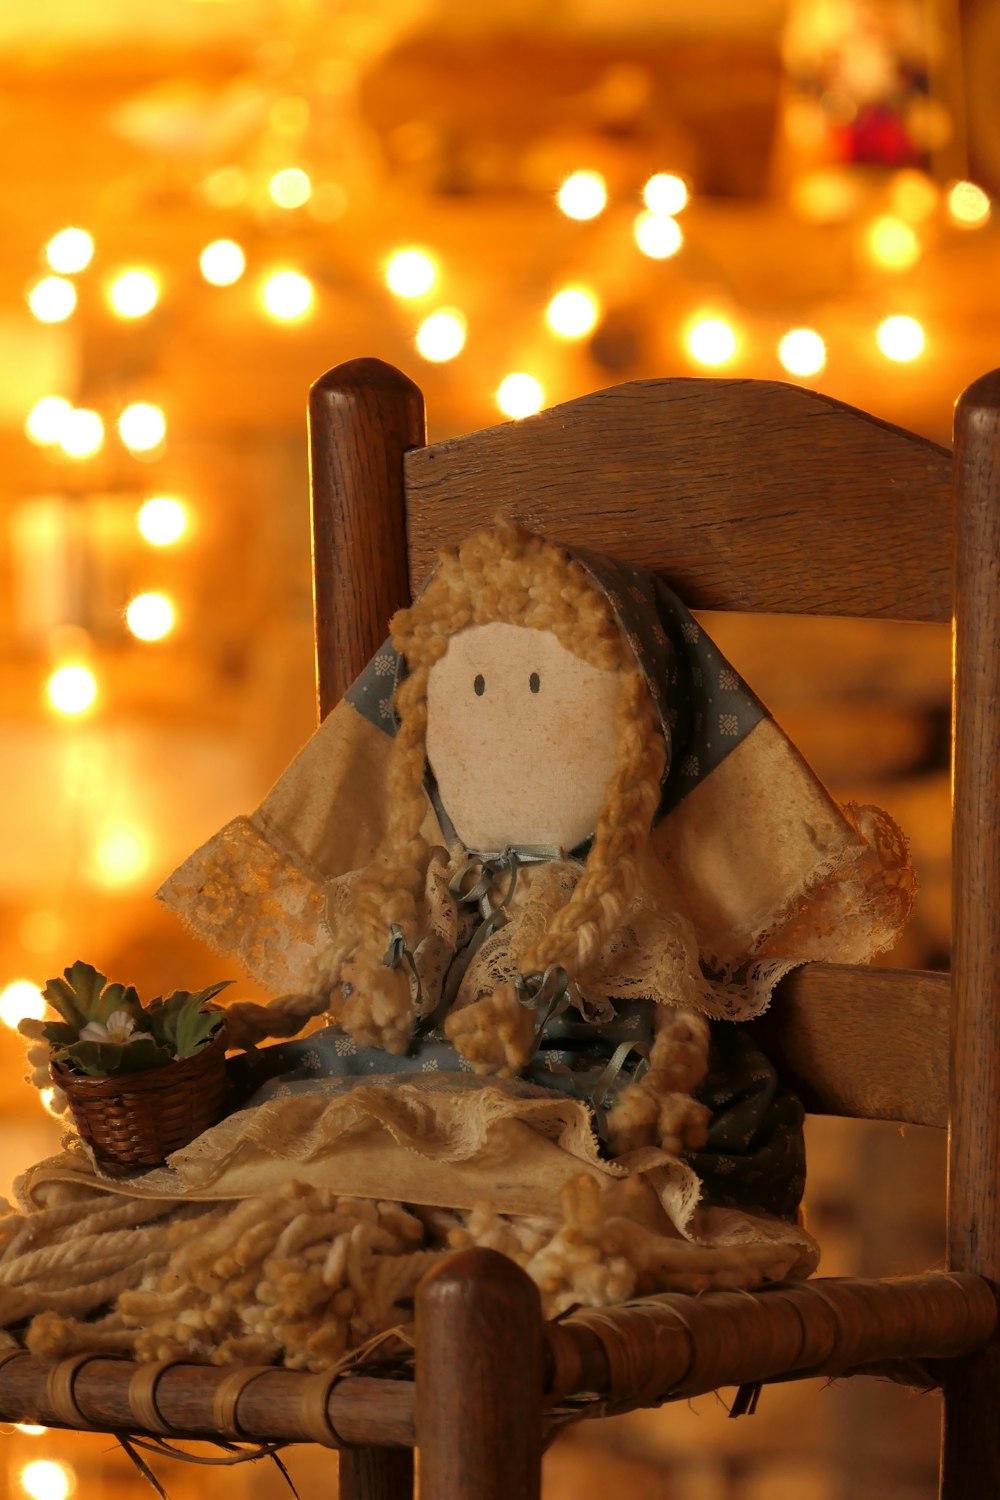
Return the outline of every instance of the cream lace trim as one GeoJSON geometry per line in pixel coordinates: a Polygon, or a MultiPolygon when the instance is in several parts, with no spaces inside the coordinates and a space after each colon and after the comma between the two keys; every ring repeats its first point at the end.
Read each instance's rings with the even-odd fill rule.
{"type": "MultiPolygon", "coordinates": [[[[650,850],[626,922],[613,934],[599,963],[578,978],[589,1001],[642,1000],[694,1009],[714,1019],[746,1020],[763,1012],[779,979],[800,963],[817,960],[862,961],[891,944],[910,913],[916,887],[904,837],[889,815],[876,808],[847,806],[843,811],[859,839],[856,849],[846,860],[840,854],[820,865],[778,911],[759,927],[742,950],[706,955],[712,978],[702,973],[699,934],[677,906],[661,866],[650,850]]],[[[316,963],[349,919],[357,870],[322,883],[262,835],[250,818],[236,818],[174,873],[157,894],[218,952],[236,955],[254,979],[277,993],[308,990],[316,963]]],[[[488,938],[469,964],[455,1004],[461,1008],[489,994],[521,972],[520,957],[542,936],[555,912],[567,903],[583,867],[575,861],[561,860],[522,868],[509,911],[510,921],[488,938]]],[[[414,951],[426,1012],[437,1004],[452,955],[468,941],[478,915],[457,906],[447,887],[465,851],[432,853],[419,914],[422,935],[414,951]]]]}

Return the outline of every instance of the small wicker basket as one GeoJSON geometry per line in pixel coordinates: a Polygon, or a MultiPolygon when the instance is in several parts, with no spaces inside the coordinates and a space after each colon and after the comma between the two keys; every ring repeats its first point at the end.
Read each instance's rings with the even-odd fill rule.
{"type": "Polygon", "coordinates": [[[76,1126],[103,1168],[125,1171],[162,1165],[167,1156],[219,1121],[226,1107],[225,1028],[221,1026],[210,1043],[193,1056],[162,1067],[105,1077],[83,1076],[64,1064],[52,1062],[50,1071],[55,1084],[65,1092],[76,1126]]]}

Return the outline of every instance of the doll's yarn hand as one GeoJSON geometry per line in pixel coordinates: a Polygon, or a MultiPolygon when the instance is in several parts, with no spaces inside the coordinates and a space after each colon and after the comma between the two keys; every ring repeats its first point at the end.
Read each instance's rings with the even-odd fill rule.
{"type": "Polygon", "coordinates": [[[649,1069],[642,1078],[626,1087],[608,1117],[609,1142],[613,1154],[621,1155],[644,1146],[658,1146],[676,1156],[703,1146],[711,1112],[690,1095],[706,1073],[709,1035],[706,1019],[698,1013],[665,1007],[657,1012],[657,1028],[651,1052],[649,1069]]]}
{"type": "Polygon", "coordinates": [[[654,1074],[648,1073],[643,1079],[626,1087],[608,1117],[608,1139],[612,1155],[619,1156],[643,1147],[654,1146],[676,1156],[704,1146],[710,1113],[709,1109],[687,1094],[675,1092],[660,1093],[654,1074]]]}
{"type": "Polygon", "coordinates": [[[515,1076],[526,1064],[531,1057],[534,1045],[534,1014],[520,1006],[513,986],[503,985],[491,994],[450,1014],[445,1023],[445,1034],[479,1074],[498,1074],[505,1077],[515,1076]]]}
{"type": "Polygon", "coordinates": [[[343,966],[342,977],[346,994],[341,1011],[341,1023],[345,1031],[361,1046],[381,1047],[392,1054],[404,1053],[412,1035],[412,1001],[409,977],[402,969],[387,968],[382,962],[366,963],[356,959],[343,966]]]}

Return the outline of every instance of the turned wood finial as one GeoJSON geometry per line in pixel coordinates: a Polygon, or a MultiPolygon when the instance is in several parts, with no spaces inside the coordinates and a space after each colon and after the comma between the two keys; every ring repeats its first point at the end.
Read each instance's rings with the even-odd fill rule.
{"type": "Polygon", "coordinates": [[[403,463],[405,450],[425,443],[423,398],[415,383],[384,361],[366,358],[348,361],[328,371],[312,385],[309,402],[309,437],[318,692],[321,719],[333,707],[385,638],[387,623],[394,611],[409,602],[403,463]]]}

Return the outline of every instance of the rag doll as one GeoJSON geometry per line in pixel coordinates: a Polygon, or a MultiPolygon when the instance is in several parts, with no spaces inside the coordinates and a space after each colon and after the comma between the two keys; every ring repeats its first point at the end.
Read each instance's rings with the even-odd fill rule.
{"type": "MultiPolygon", "coordinates": [[[[61,1185],[217,1215],[216,1249],[223,1260],[265,1202],[282,1226],[228,1310],[184,1320],[163,1311],[178,1286],[204,1283],[180,1251],[121,1296],[111,1324],[139,1357],[162,1358],[184,1349],[217,1359],[268,1357],[316,1367],[400,1317],[415,1274],[448,1244],[491,1244],[515,1256],[539,1282],[548,1312],[654,1290],[738,1286],[810,1273],[818,1252],[794,1213],[802,1185],[801,1112],[738,1024],[760,1013],[780,975],[807,959],[861,960],[890,942],[908,915],[914,886],[902,835],[881,811],[835,805],[754,695],[659,576],[498,523],[443,556],[416,601],[391,621],[391,638],[257,810],[229,824],[172,875],[159,894],[199,934],[279,994],[270,1005],[232,1004],[226,1020],[243,1107],[141,1180],[108,1182],[78,1153],[29,1173],[23,1199],[36,1209],[61,1185]],[[315,1292],[311,1328],[259,1311],[274,1306],[274,1247],[302,1249],[274,1204],[297,1194],[308,1254],[292,1277],[296,1298],[359,1225],[396,1225],[370,1240],[369,1281],[388,1289],[374,1311],[357,1267],[352,1300],[315,1292]]],[[[82,1325],[52,1316],[38,1324],[50,1350],[79,1346],[82,1325]]]]}

